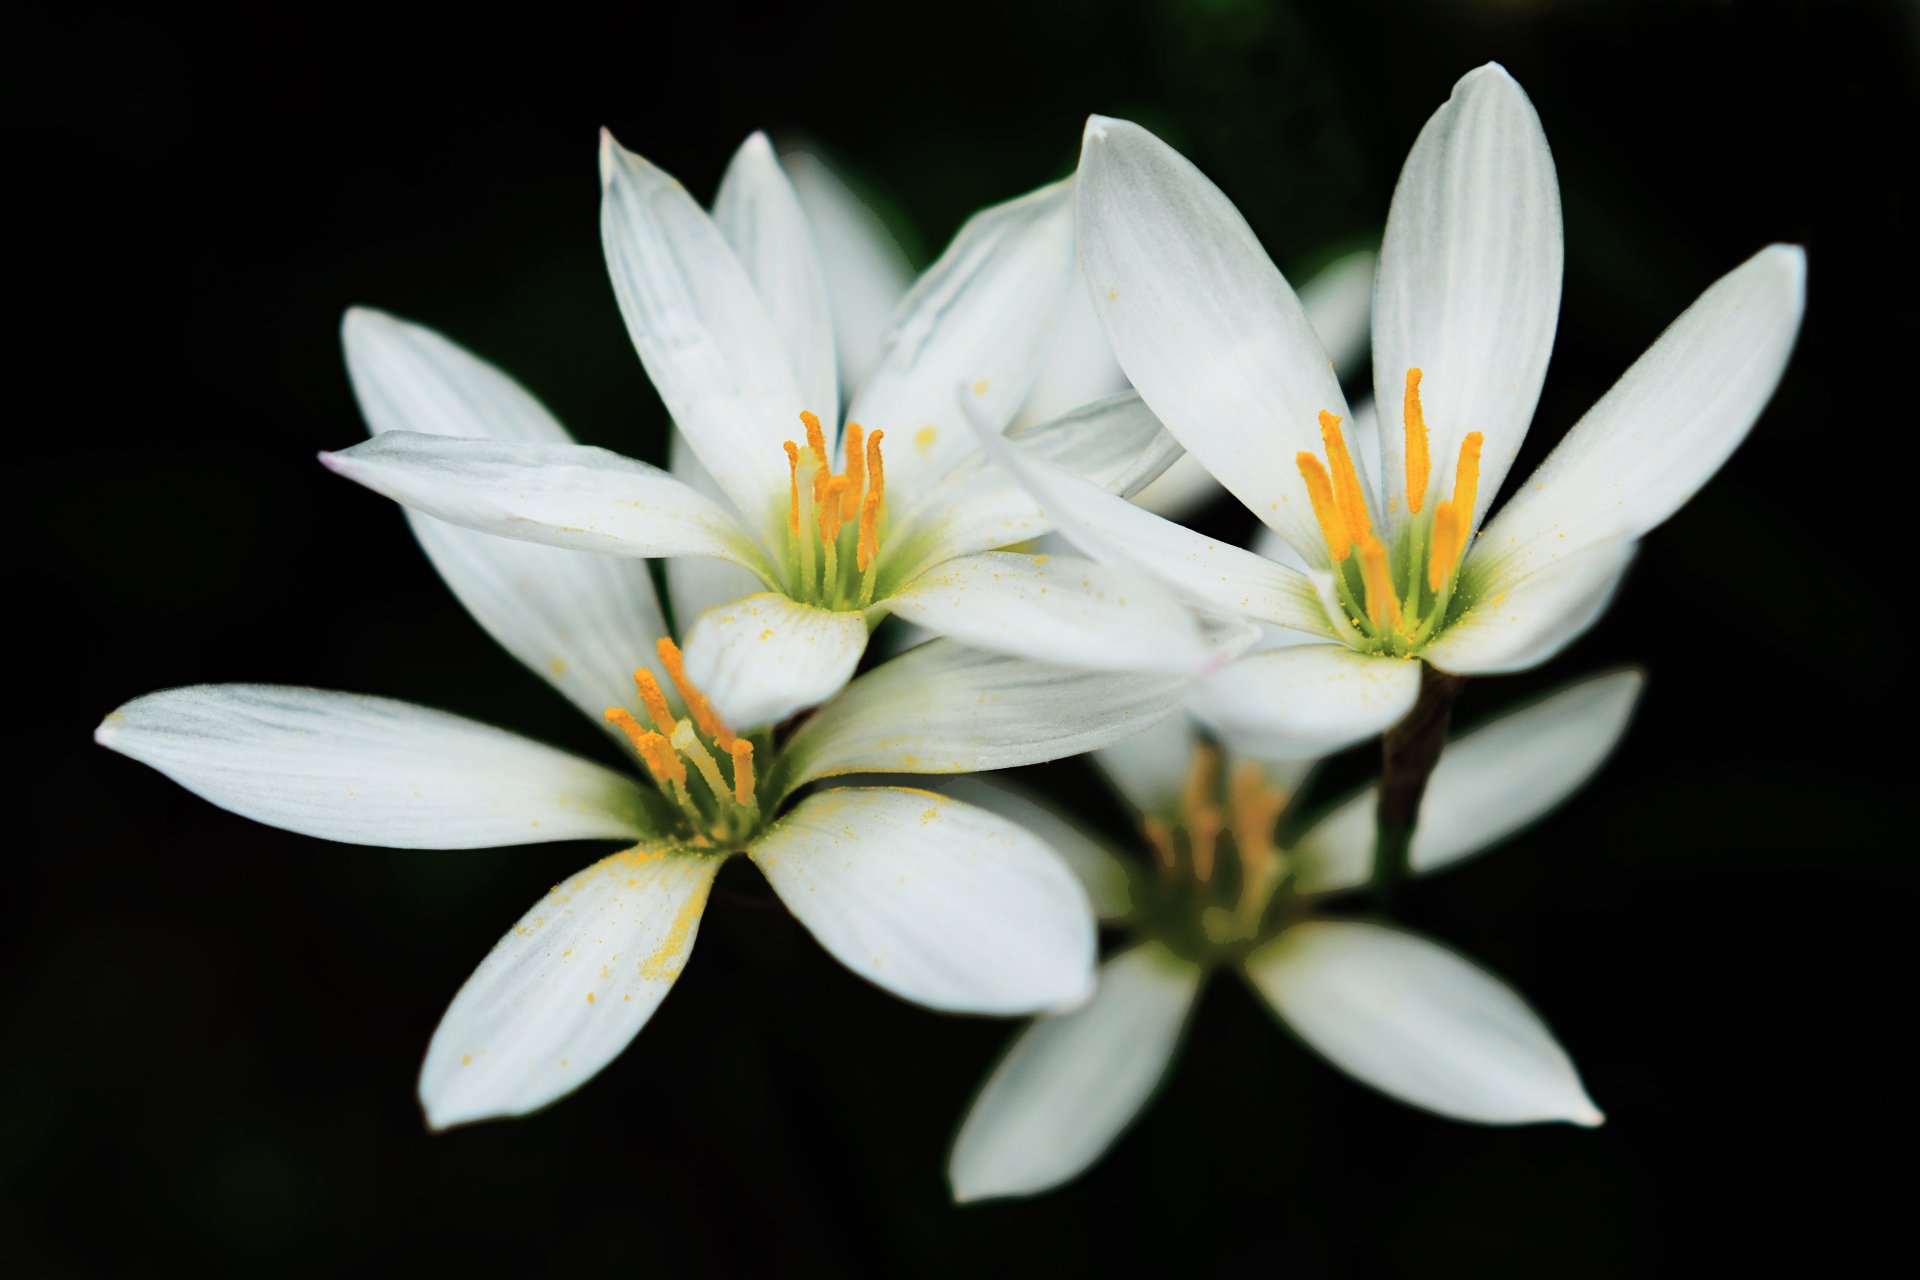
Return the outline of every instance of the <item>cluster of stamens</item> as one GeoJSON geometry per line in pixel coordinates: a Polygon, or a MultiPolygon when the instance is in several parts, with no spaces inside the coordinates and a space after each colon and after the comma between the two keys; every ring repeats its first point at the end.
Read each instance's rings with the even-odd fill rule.
{"type": "Polygon", "coordinates": [[[1318,414],[1327,462],[1303,451],[1296,458],[1331,557],[1339,597],[1353,626],[1386,652],[1406,655],[1430,639],[1446,616],[1471,527],[1476,500],[1483,436],[1479,431],[1465,435],[1456,465],[1454,492],[1421,519],[1431,472],[1428,434],[1420,398],[1421,369],[1407,370],[1404,393],[1406,526],[1392,551],[1374,530],[1351,453],[1341,431],[1341,418],[1323,410],[1318,414]]]}
{"type": "Polygon", "coordinates": [[[1154,856],[1159,880],[1170,903],[1169,933],[1186,936],[1189,947],[1208,951],[1245,945],[1257,940],[1286,874],[1286,859],[1277,842],[1277,826],[1290,798],[1285,791],[1269,782],[1260,766],[1252,761],[1237,761],[1222,786],[1220,752],[1204,743],[1196,749],[1172,815],[1145,817],[1142,826],[1154,856]]]}
{"type": "Polygon", "coordinates": [[[885,516],[885,483],[881,444],[885,432],[877,430],[867,435],[858,423],[849,423],[845,432],[846,471],[836,476],[818,416],[802,411],[807,445],[788,440],[784,446],[790,463],[789,552],[787,568],[797,599],[809,600],[827,608],[865,608],[873,599],[882,520],[885,516]]]}
{"type": "Polygon", "coordinates": [[[686,718],[674,717],[664,691],[649,668],[634,671],[634,681],[650,728],[624,707],[609,707],[604,716],[626,735],[660,791],[682,811],[691,830],[690,842],[705,847],[750,833],[760,817],[754,765],[754,743],[733,733],[715,710],[707,697],[687,676],[681,651],[669,637],[658,640],[656,650],[688,713],[686,718]],[[730,780],[723,772],[719,757],[728,759],[730,780]]]}

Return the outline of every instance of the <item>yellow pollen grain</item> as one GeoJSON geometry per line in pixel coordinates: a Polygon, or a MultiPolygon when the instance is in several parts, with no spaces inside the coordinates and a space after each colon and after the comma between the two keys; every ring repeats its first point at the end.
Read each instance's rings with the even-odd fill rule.
{"type": "Polygon", "coordinates": [[[1318,520],[1331,555],[1336,564],[1345,560],[1350,553],[1351,539],[1347,534],[1336,504],[1329,479],[1323,466],[1313,454],[1302,451],[1296,457],[1297,466],[1307,487],[1313,511],[1318,520]]]}
{"type": "Polygon", "coordinates": [[[709,878],[680,908],[660,945],[640,966],[641,975],[648,980],[670,981],[678,977],[684,964],[691,934],[705,907],[711,885],[709,878]]]}
{"type": "Polygon", "coordinates": [[[745,806],[753,803],[755,791],[755,775],[753,763],[753,745],[749,740],[736,738],[728,749],[732,758],[733,790],[735,799],[738,804],[745,806]]]}
{"type": "Polygon", "coordinates": [[[704,693],[687,678],[682,652],[670,637],[661,637],[655,645],[659,656],[695,723],[705,735],[725,749],[730,749],[735,736],[713,708],[704,693]]]}
{"type": "Polygon", "coordinates": [[[1409,514],[1419,514],[1423,506],[1425,493],[1430,479],[1429,439],[1420,396],[1421,368],[1409,368],[1406,374],[1403,407],[1406,440],[1405,457],[1406,492],[1409,514]]]}
{"type": "Polygon", "coordinates": [[[1340,429],[1341,418],[1323,410],[1318,414],[1334,496],[1346,532],[1356,543],[1364,541],[1371,533],[1371,524],[1364,495],[1352,457],[1340,429]]]}
{"type": "Polygon", "coordinates": [[[1358,550],[1369,615],[1376,629],[1384,631],[1397,626],[1401,617],[1400,606],[1393,586],[1386,548],[1377,537],[1368,534],[1359,543],[1358,550]]]}
{"type": "Polygon", "coordinates": [[[931,423],[919,428],[914,437],[914,443],[924,449],[930,447],[936,439],[938,434],[937,429],[931,423]]]}

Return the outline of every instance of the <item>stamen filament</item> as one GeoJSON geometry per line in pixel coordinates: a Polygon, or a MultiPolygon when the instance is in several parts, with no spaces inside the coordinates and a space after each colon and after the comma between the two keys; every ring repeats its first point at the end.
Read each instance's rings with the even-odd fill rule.
{"type": "Polygon", "coordinates": [[[1403,409],[1406,442],[1405,457],[1406,493],[1409,514],[1420,514],[1430,479],[1429,439],[1419,390],[1423,374],[1420,368],[1410,368],[1406,373],[1403,409]]]}
{"type": "Polygon", "coordinates": [[[730,793],[730,789],[722,777],[717,762],[701,741],[690,722],[681,720],[671,739],[671,745],[694,765],[705,781],[716,801],[724,800],[730,793]]]}
{"type": "Polygon", "coordinates": [[[657,643],[656,648],[661,660],[694,721],[703,733],[724,749],[730,749],[735,736],[717,714],[704,694],[687,678],[682,652],[670,637],[661,637],[657,643]]]}

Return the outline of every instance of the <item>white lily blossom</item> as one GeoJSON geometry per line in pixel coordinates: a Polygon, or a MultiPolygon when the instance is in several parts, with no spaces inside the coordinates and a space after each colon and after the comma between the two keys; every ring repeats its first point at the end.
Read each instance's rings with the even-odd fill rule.
{"type": "MultiPolygon", "coordinates": [[[[1568,1055],[1536,1013],[1498,977],[1433,940],[1394,926],[1329,914],[1324,899],[1365,883],[1373,848],[1373,797],[1370,788],[1339,803],[1295,839],[1280,841],[1310,763],[1265,760],[1204,742],[1185,717],[1171,717],[1146,733],[1099,751],[1095,757],[1141,824],[1152,869],[1020,794],[983,778],[957,778],[941,788],[1038,831],[1068,859],[1104,919],[1128,938],[1101,967],[1094,997],[1076,1009],[1042,1016],[1019,1034],[982,1087],[959,1130],[948,1167],[952,1192],[961,1201],[1037,1194],[1069,1181],[1097,1161],[1143,1110],[1175,1060],[1200,991],[1215,974],[1237,973],[1288,1027],[1329,1062],[1382,1093],[1453,1119],[1497,1125],[1558,1121],[1589,1127],[1603,1122],[1568,1055]]],[[[1418,874],[1455,865],[1544,816],[1598,771],[1623,734],[1644,681],[1638,671],[1624,670],[1585,679],[1463,735],[1448,748],[1425,793],[1411,865],[1418,874]]]]}
{"type": "MultiPolygon", "coordinates": [[[[350,373],[375,438],[322,458],[333,470],[409,506],[434,553],[458,544],[450,528],[617,558],[664,558],[690,672],[732,724],[754,729],[824,702],[853,675],[875,624],[889,613],[982,648],[1112,670],[1195,669],[1215,659],[1189,617],[1149,614],[1143,601],[1111,590],[1098,566],[1061,556],[1037,572],[999,553],[1048,531],[1039,505],[980,454],[953,390],[966,387],[967,414],[1015,440],[1023,453],[1067,468],[1105,492],[1129,496],[1156,478],[1181,452],[1136,396],[1120,389],[1043,421],[1015,421],[1041,382],[1065,300],[1087,309],[1073,280],[1072,179],[978,213],[964,225],[940,259],[899,299],[876,347],[871,316],[839,313],[886,297],[893,267],[845,224],[858,216],[819,168],[802,167],[833,253],[824,256],[807,206],[763,135],[753,135],[732,159],[710,213],[668,174],[602,136],[603,238],[615,295],[643,364],[676,423],[670,471],[572,442],[538,403],[509,378],[430,331],[369,310],[349,313],[343,333],[350,373]],[[853,261],[836,289],[823,265],[853,261]]],[[[1105,349],[1089,313],[1083,328],[1105,349]]]]}
{"type": "Polygon", "coordinates": [[[1176,710],[1190,681],[1172,673],[1121,678],[934,642],[855,679],[784,740],[769,728],[735,733],[696,681],[670,637],[636,671],[631,646],[660,613],[640,563],[527,545],[420,519],[423,541],[458,595],[506,647],[522,656],[559,637],[572,667],[547,672],[555,685],[628,744],[637,770],[620,771],[460,716],[384,698],[290,686],[209,684],[140,696],[107,716],[95,738],[230,811],[295,832],[354,844],[442,849],[604,839],[625,846],[550,890],[506,935],[459,992],[433,1037],[419,1081],[419,1099],[433,1128],[531,1112],[578,1088],[632,1041],[679,975],[691,951],[714,877],[728,858],[744,853],[809,932],[846,967],[895,995],[936,1009],[1007,1015],[1072,1005],[1090,990],[1095,947],[1091,909],[1076,877],[1043,839],[1002,816],[948,796],[892,785],[816,785],[853,773],[936,774],[1019,765],[1101,747],[1176,710]],[[550,609],[533,624],[514,605],[517,591],[550,609]],[[632,674],[608,697],[615,662],[632,674]]]}
{"type": "Polygon", "coordinates": [[[1771,245],[1712,285],[1573,428],[1490,522],[1485,517],[1528,428],[1544,377],[1559,309],[1563,253],[1559,194],[1544,134],[1527,96],[1492,63],[1465,76],[1416,140],[1394,195],[1379,260],[1372,322],[1377,427],[1358,433],[1327,354],[1296,296],[1225,195],[1178,153],[1137,125],[1096,116],[1088,122],[1078,177],[1078,241],[1086,285],[1120,366],[1165,426],[1275,535],[1276,558],[1233,553],[1037,461],[1022,467],[1062,535],[1097,558],[1130,564],[1196,604],[1299,630],[1307,641],[1236,662],[1218,705],[1230,711],[1259,708],[1272,752],[1311,757],[1386,730],[1415,705],[1423,663],[1456,676],[1510,672],[1546,662],[1604,611],[1643,536],[1685,504],[1747,435],[1783,373],[1803,314],[1805,259],[1799,247],[1771,245]]]}

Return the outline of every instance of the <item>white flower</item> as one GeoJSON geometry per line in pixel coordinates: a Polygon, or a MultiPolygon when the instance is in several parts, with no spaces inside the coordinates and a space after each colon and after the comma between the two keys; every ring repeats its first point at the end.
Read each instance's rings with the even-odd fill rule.
{"type": "Polygon", "coordinates": [[[1378,433],[1355,429],[1328,358],[1294,295],[1227,198],[1186,160],[1137,125],[1095,117],[1087,127],[1079,176],[1079,242],[1086,283],[1117,358],[1141,396],[1171,430],[1285,545],[1278,561],[1219,546],[1040,465],[1027,467],[1062,534],[1105,560],[1153,573],[1196,603],[1302,631],[1313,640],[1237,663],[1216,682],[1217,705],[1232,716],[1259,715],[1273,750],[1312,756],[1385,730],[1414,705],[1422,662],[1460,676],[1515,671],[1547,660],[1591,625],[1610,599],[1642,536],[1672,514],[1711,477],[1752,426],[1782,374],[1802,316],[1805,264],[1800,248],[1772,245],[1710,287],[1576,425],[1484,530],[1480,525],[1526,433],[1544,377],[1560,300],[1562,240],[1558,190],[1545,138],[1527,97],[1499,66],[1488,65],[1464,77],[1415,142],[1394,196],[1379,262],[1372,321],[1378,433]]]}
{"type": "Polygon", "coordinates": [[[1089,990],[1094,949],[1091,911],[1077,881],[1040,839],[1000,816],[948,797],[889,785],[799,789],[850,772],[938,774],[1001,768],[1078,753],[1130,734],[1177,707],[1186,681],[1175,675],[1128,677],[1055,667],[937,641],[857,678],[783,742],[769,729],[736,734],[687,673],[673,641],[660,639],[654,664],[627,675],[629,644],[660,615],[641,563],[532,546],[421,520],[418,528],[457,592],[507,647],[523,655],[550,643],[568,656],[554,681],[632,749],[643,779],[448,713],[383,698],[278,685],[206,685],[148,694],[109,714],[95,735],[100,744],[152,766],[220,807],[320,839],[403,848],[475,848],[565,840],[611,840],[626,846],[555,887],[506,935],[455,998],[430,1046],[418,1088],[433,1127],[534,1111],[586,1082],[636,1035],[676,979],[692,947],[713,878],[726,858],[744,852],[805,927],[846,967],[893,993],[936,1009],[1006,1014],[1069,1005],[1089,990]],[[513,607],[523,589],[543,608],[513,607]]]}
{"type": "MultiPolygon", "coordinates": [[[[941,787],[1030,827],[1068,858],[1103,916],[1133,936],[1100,970],[1096,993],[1083,1007],[1038,1019],[1018,1036],[984,1085],[960,1129],[948,1171],[958,1200],[1040,1193],[1072,1178],[1094,1163],[1140,1112],[1171,1065],[1203,983],[1218,972],[1237,972],[1290,1028],[1335,1066],[1386,1094],[1445,1116],[1491,1125],[1554,1121],[1596,1126],[1602,1119],[1563,1048],[1521,998],[1494,976],[1446,947],[1400,928],[1323,914],[1320,900],[1366,882],[1372,851],[1374,799],[1370,788],[1341,803],[1285,849],[1275,834],[1310,766],[1226,757],[1197,740],[1189,723],[1178,716],[1097,755],[1109,776],[1138,812],[1156,865],[1152,873],[1020,794],[971,777],[941,787]]],[[[1417,873],[1451,866],[1538,820],[1598,770],[1623,732],[1643,681],[1637,672],[1623,671],[1587,679],[1459,738],[1444,754],[1425,796],[1411,861],[1417,873]]]]}
{"type": "MultiPolygon", "coordinates": [[[[1071,557],[1033,558],[1000,552],[1049,528],[1034,500],[981,456],[953,395],[964,384],[971,414],[1005,430],[1040,381],[1063,299],[1073,297],[1071,181],[977,213],[898,304],[877,352],[838,353],[830,288],[802,201],[764,137],[755,134],[735,155],[710,215],[673,178],[604,137],[602,229],[615,294],[643,363],[677,425],[670,472],[573,442],[513,381],[430,331],[367,310],[349,313],[343,330],[350,371],[375,439],[323,458],[332,468],[437,520],[532,543],[639,558],[669,557],[670,591],[692,674],[733,724],[756,728],[826,700],[852,676],[873,625],[888,612],[982,648],[1109,669],[1189,669],[1210,659],[1192,619],[1132,605],[1102,567],[1071,557]],[[840,429],[842,368],[871,363],[840,429]]],[[[1180,452],[1135,395],[1121,393],[1013,432],[1025,454],[1067,466],[1105,491],[1129,495],[1156,477],[1180,452]]],[[[868,257],[866,292],[850,274],[840,293],[871,301],[887,268],[868,257]]],[[[848,257],[844,228],[835,225],[836,263],[848,257]]]]}

